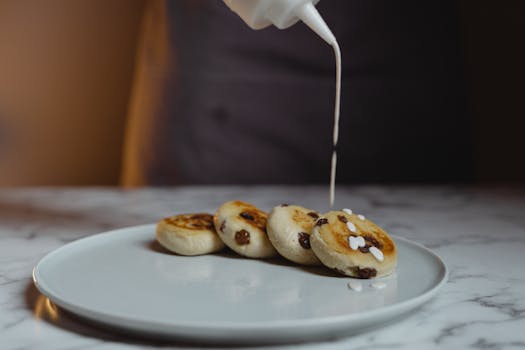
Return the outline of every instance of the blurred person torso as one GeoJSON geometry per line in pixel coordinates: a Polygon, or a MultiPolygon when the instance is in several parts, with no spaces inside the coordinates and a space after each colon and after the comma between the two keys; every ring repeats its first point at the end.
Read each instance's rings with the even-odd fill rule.
{"type": "MultiPolygon", "coordinates": [[[[273,28],[253,32],[220,1],[196,1],[166,1],[162,7],[167,55],[168,59],[160,73],[148,58],[158,39],[146,36],[139,64],[151,64],[145,73],[147,84],[142,78],[138,91],[154,87],[157,96],[135,113],[145,127],[143,136],[133,145],[136,163],[144,183],[156,185],[191,184],[277,183],[328,183],[330,167],[333,106],[335,88],[335,65],[332,49],[301,22],[284,31],[273,28]]],[[[343,73],[337,183],[390,182],[458,182],[471,179],[471,136],[466,112],[462,55],[460,49],[455,1],[426,2],[373,0],[368,1],[324,0],[317,7],[337,38],[342,50],[343,73]]],[[[134,99],[141,98],[136,89],[134,99]]]]}

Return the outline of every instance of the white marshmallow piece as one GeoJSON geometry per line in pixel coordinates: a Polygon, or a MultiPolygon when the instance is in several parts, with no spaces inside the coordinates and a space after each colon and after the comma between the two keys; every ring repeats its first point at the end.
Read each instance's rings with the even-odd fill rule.
{"type": "Polygon", "coordinates": [[[379,261],[381,262],[385,259],[384,258],[382,251],[377,248],[373,246],[369,248],[369,252],[379,261]]]}
{"type": "Polygon", "coordinates": [[[358,246],[359,247],[364,247],[366,244],[365,239],[361,236],[360,236],[356,237],[356,238],[358,246]]]}
{"type": "Polygon", "coordinates": [[[350,248],[353,250],[357,250],[359,246],[359,242],[357,238],[359,238],[354,236],[349,236],[348,239],[350,248]]]}
{"type": "Polygon", "coordinates": [[[361,292],[362,290],[362,286],[361,282],[357,281],[352,281],[348,282],[348,288],[352,290],[357,292],[361,292]]]}
{"type": "Polygon", "coordinates": [[[358,215],[357,215],[360,220],[364,221],[365,220],[365,216],[360,214],[358,215]]]}
{"type": "Polygon", "coordinates": [[[352,215],[353,213],[353,211],[351,209],[345,208],[343,209],[342,210],[342,211],[349,215],[352,215]]]}
{"type": "Polygon", "coordinates": [[[356,227],[352,222],[348,221],[346,224],[348,229],[352,232],[356,233],[357,231],[356,227]]]}

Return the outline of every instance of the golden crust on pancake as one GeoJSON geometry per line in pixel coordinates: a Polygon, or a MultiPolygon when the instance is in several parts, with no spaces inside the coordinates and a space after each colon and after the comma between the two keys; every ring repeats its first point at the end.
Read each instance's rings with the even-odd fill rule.
{"type": "Polygon", "coordinates": [[[206,213],[195,213],[191,214],[181,214],[162,219],[157,224],[156,232],[157,240],[162,246],[171,251],[181,255],[199,255],[206,254],[218,251],[224,248],[224,244],[217,234],[213,222],[213,215],[206,213]]]}

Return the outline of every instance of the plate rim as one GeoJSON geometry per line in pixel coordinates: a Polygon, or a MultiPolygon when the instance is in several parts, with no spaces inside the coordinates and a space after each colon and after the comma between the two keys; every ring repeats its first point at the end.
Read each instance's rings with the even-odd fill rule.
{"type": "MultiPolygon", "coordinates": [[[[372,310],[342,315],[319,317],[305,319],[243,322],[209,322],[205,321],[181,322],[166,322],[153,319],[135,317],[118,313],[108,313],[72,303],[57,295],[47,286],[40,273],[43,264],[54,256],[60,254],[74,246],[84,244],[85,241],[96,240],[102,236],[119,234],[130,229],[137,230],[154,229],[156,224],[145,224],[114,229],[98,233],[69,242],[49,252],[40,259],[34,267],[32,273],[32,279],[37,290],[54,303],[68,311],[95,321],[105,323],[102,319],[109,319],[118,320],[138,325],[147,323],[151,326],[188,329],[199,329],[199,331],[223,331],[235,329],[244,331],[255,330],[289,329],[303,327],[334,324],[348,324],[353,322],[373,319],[383,314],[402,314],[418,307],[430,299],[448,282],[449,270],[443,259],[434,252],[420,243],[395,235],[389,235],[396,241],[402,241],[406,244],[415,246],[431,256],[440,266],[440,274],[436,283],[423,293],[409,299],[384,306],[372,310]]],[[[121,326],[125,328],[131,327],[121,326]]]]}

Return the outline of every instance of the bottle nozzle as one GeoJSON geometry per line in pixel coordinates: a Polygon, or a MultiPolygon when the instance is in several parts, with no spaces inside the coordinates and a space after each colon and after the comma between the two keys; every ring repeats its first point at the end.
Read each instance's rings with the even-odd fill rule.
{"type": "Polygon", "coordinates": [[[336,41],[335,37],[315,7],[311,2],[306,2],[305,4],[297,8],[295,11],[296,16],[302,20],[305,24],[321,37],[330,45],[335,45],[336,41]]]}

